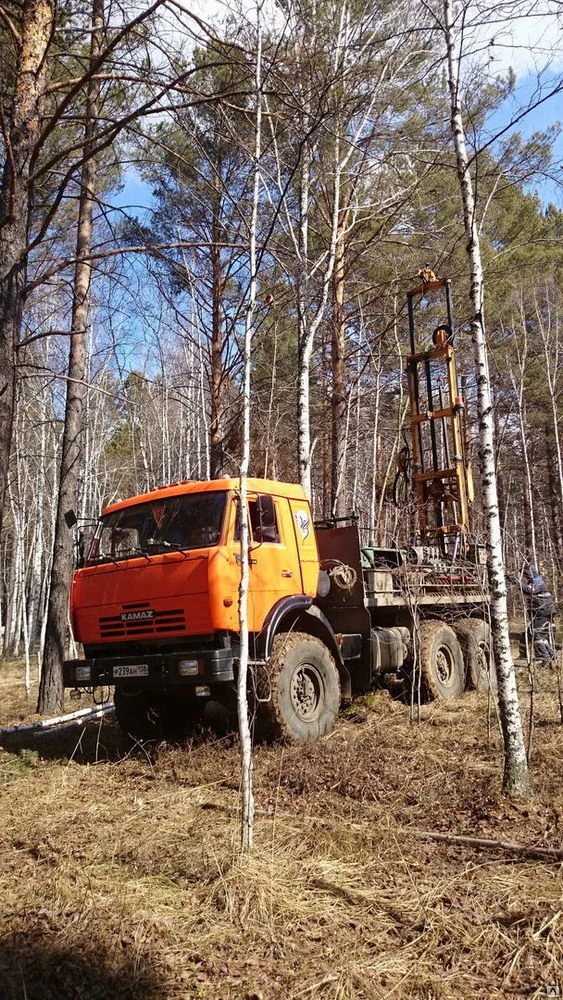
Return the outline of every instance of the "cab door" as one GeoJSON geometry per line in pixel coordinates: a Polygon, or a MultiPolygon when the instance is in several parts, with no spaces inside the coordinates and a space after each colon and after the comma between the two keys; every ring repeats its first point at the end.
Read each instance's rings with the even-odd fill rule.
{"type": "Polygon", "coordinates": [[[316,535],[309,505],[303,500],[289,499],[289,504],[291,515],[291,525],[295,536],[297,557],[300,565],[302,588],[302,593],[314,597],[317,592],[319,572],[319,562],[316,535]]]}
{"type": "Polygon", "coordinates": [[[249,549],[250,570],[249,597],[250,631],[259,631],[272,607],[282,598],[303,593],[300,562],[297,550],[288,499],[284,498],[249,494],[248,501],[250,534],[251,538],[249,549]]]}

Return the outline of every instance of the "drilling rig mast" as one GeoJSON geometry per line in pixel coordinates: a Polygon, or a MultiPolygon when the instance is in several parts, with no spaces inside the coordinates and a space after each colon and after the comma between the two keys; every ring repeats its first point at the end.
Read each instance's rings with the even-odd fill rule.
{"type": "Polygon", "coordinates": [[[470,522],[469,505],[473,498],[473,486],[471,470],[467,460],[465,406],[459,387],[455,354],[450,279],[437,279],[431,272],[431,280],[422,280],[420,285],[407,293],[410,348],[407,365],[413,474],[419,541],[422,546],[437,546],[443,556],[453,559],[464,556],[467,550],[470,522]],[[440,292],[445,298],[446,321],[436,325],[432,321],[430,334],[426,324],[420,324],[420,314],[426,312],[435,320],[436,297],[440,292]],[[425,325],[423,333],[418,332],[421,325],[425,325]]]}

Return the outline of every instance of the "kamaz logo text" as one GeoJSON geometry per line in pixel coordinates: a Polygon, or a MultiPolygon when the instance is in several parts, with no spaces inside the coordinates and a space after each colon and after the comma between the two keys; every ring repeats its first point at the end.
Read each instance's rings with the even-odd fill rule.
{"type": "Polygon", "coordinates": [[[125,612],[121,613],[121,620],[125,622],[128,621],[132,621],[145,620],[154,618],[155,611],[151,609],[152,610],[145,610],[125,612]]]}

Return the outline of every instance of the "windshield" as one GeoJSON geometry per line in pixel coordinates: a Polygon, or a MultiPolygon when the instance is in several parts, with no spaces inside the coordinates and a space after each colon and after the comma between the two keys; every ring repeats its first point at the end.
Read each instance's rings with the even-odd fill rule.
{"type": "Polygon", "coordinates": [[[226,500],[226,492],[207,492],[195,494],[186,494],[140,504],[107,514],[100,519],[87,558],[87,562],[124,559],[137,555],[151,555],[168,551],[190,549],[217,545],[220,536],[226,500]]]}

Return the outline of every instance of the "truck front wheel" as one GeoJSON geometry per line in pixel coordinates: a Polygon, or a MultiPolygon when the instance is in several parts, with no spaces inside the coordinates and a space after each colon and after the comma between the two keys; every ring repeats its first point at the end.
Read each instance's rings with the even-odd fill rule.
{"type": "Polygon", "coordinates": [[[268,665],[259,668],[257,679],[257,719],[259,735],[272,739],[279,739],[289,742],[309,742],[328,734],[334,727],[340,705],[340,684],[338,672],[332,655],[320,640],[304,633],[282,633],[275,638],[271,659],[268,665]]]}
{"type": "Polygon", "coordinates": [[[421,622],[419,633],[419,661],[423,693],[428,700],[457,698],[463,693],[465,686],[465,672],[461,647],[454,630],[443,622],[430,620],[421,622]]]}

